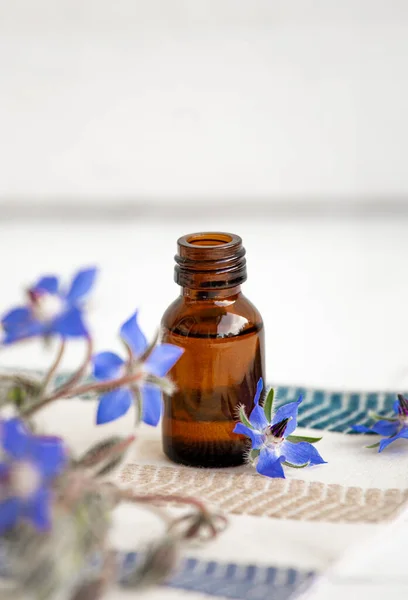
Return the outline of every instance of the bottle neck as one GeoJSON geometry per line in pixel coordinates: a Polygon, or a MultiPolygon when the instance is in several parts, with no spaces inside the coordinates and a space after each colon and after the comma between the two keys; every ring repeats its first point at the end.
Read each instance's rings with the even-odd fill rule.
{"type": "Polygon", "coordinates": [[[178,239],[178,252],[175,258],[176,263],[174,277],[175,281],[185,290],[190,290],[184,296],[192,295],[190,291],[202,292],[200,295],[203,299],[231,294],[231,290],[240,286],[247,279],[245,253],[241,239],[238,235],[219,232],[209,232],[186,235],[178,239]]]}
{"type": "Polygon", "coordinates": [[[241,293],[241,287],[242,286],[238,285],[230,288],[211,290],[198,290],[185,287],[181,287],[181,296],[187,301],[215,301],[232,300],[241,293]]]}

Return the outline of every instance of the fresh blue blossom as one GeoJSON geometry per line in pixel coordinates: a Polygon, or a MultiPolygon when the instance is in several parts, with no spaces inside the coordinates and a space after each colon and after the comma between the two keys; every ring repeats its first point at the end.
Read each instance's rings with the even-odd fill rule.
{"type": "Polygon", "coordinates": [[[66,463],[66,455],[63,443],[59,438],[32,435],[21,420],[14,418],[13,419],[0,421],[0,451],[2,458],[0,464],[0,535],[6,530],[13,527],[20,518],[28,520],[40,530],[47,530],[50,526],[52,493],[50,487],[51,480],[60,473],[66,463]]]}
{"type": "Polygon", "coordinates": [[[385,437],[384,439],[372,445],[368,446],[369,448],[378,447],[380,453],[388,446],[398,439],[403,438],[408,439],[408,399],[402,395],[398,395],[397,400],[394,404],[395,417],[386,418],[372,413],[372,416],[376,421],[371,428],[360,425],[353,426],[353,431],[360,433],[374,433],[385,437]]]}
{"type": "Polygon", "coordinates": [[[18,307],[11,310],[3,316],[1,323],[4,333],[2,344],[10,344],[28,338],[40,336],[47,337],[57,334],[64,338],[71,337],[88,337],[88,332],[83,320],[84,301],[93,287],[97,271],[94,267],[77,272],[68,289],[61,287],[57,277],[53,275],[40,278],[28,291],[28,300],[27,305],[18,307]]]}
{"type": "Polygon", "coordinates": [[[273,416],[272,412],[274,391],[270,391],[263,406],[259,403],[263,387],[263,382],[261,378],[257,385],[257,389],[254,401],[255,405],[249,417],[246,414],[242,406],[239,412],[241,422],[237,423],[234,430],[235,433],[246,435],[251,441],[251,448],[248,459],[256,465],[256,471],[264,476],[285,478],[283,465],[299,468],[311,465],[316,465],[326,463],[311,442],[317,442],[321,438],[310,438],[292,435],[296,429],[298,409],[302,396],[295,402],[289,403],[279,408],[273,416]]]}
{"type": "Polygon", "coordinates": [[[155,426],[159,423],[162,410],[161,388],[157,385],[157,378],[163,378],[173,366],[181,356],[184,350],[177,346],[166,343],[159,344],[149,350],[147,341],[137,322],[137,311],[121,326],[120,335],[129,352],[129,360],[125,360],[113,352],[101,352],[93,357],[93,373],[96,379],[107,380],[139,374],[140,378],[138,382],[131,382],[101,395],[97,415],[97,423],[100,424],[112,421],[127,413],[135,398],[135,386],[137,385],[142,397],[141,420],[150,425],[155,426]]]}

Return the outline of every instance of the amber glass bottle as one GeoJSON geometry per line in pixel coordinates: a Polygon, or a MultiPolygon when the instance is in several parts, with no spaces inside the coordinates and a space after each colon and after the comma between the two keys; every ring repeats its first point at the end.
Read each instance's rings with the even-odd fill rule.
{"type": "Polygon", "coordinates": [[[252,303],[243,296],[239,287],[246,279],[245,251],[240,236],[224,233],[198,233],[181,237],[178,241],[178,253],[176,257],[175,280],[181,287],[181,295],[167,310],[162,318],[163,341],[183,347],[185,351],[170,373],[178,389],[173,396],[164,398],[163,435],[163,448],[167,456],[175,462],[193,466],[212,467],[226,467],[242,464],[248,444],[247,438],[233,433],[239,405],[243,404],[250,413],[258,379],[264,375],[264,335],[262,318],[252,303]]]}

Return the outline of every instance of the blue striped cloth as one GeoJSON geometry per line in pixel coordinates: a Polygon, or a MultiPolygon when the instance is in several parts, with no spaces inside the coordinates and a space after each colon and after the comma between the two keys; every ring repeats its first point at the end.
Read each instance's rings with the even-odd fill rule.
{"type": "Polygon", "coordinates": [[[358,392],[354,393],[334,392],[297,387],[290,387],[276,386],[275,407],[298,399],[299,395],[303,395],[303,401],[299,408],[298,426],[344,433],[352,433],[352,426],[356,424],[370,426],[372,422],[370,411],[390,416],[394,414],[392,408],[396,398],[396,393],[358,392]]]}
{"type": "MultiPolygon", "coordinates": [[[[174,575],[163,585],[215,596],[230,598],[236,600],[264,600],[268,598],[275,600],[288,600],[292,595],[310,583],[314,574],[310,572],[288,568],[282,568],[259,566],[248,564],[224,563],[212,561],[203,561],[196,559],[190,558],[183,561],[174,575]]],[[[129,553],[121,557],[120,580],[125,583],[127,574],[134,568],[138,558],[136,553],[129,553]]]]}

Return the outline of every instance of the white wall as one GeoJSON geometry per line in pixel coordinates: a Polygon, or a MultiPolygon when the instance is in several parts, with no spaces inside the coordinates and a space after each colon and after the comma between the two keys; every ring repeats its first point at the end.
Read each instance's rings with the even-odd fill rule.
{"type": "Polygon", "coordinates": [[[72,197],[99,203],[148,198],[239,198],[289,199],[387,198],[408,196],[407,142],[408,136],[408,2],[401,0],[0,0],[0,202],[18,201],[51,203],[72,197]]]}

